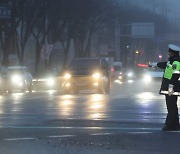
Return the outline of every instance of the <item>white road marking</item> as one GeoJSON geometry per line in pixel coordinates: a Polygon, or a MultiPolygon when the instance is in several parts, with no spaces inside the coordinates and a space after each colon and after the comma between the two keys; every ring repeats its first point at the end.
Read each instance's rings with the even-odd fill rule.
{"type": "Polygon", "coordinates": [[[26,128],[31,129],[74,129],[89,130],[87,129],[92,130],[137,130],[135,131],[139,130],[141,131],[154,130],[152,131],[163,130],[159,127],[154,128],[146,127],[147,128],[139,127],[67,127],[51,126],[53,127],[49,126],[31,126],[25,127],[27,126],[23,127],[25,126],[16,126],[18,127],[14,126],[15,127],[8,126],[10,127],[0,127],[1,128],[9,128],[18,129],[16,128],[21,129],[28,129],[26,128]]]}
{"type": "Polygon", "coordinates": [[[93,134],[89,134],[93,136],[97,136],[100,135],[98,136],[105,135],[113,135],[115,133],[97,133],[93,134]]]}
{"type": "Polygon", "coordinates": [[[37,138],[34,138],[27,137],[23,138],[13,138],[5,139],[3,140],[9,141],[13,141],[26,140],[37,140],[37,138]]]}
{"type": "Polygon", "coordinates": [[[73,137],[77,135],[56,135],[54,136],[47,136],[50,138],[60,138],[73,137]]]}
{"type": "Polygon", "coordinates": [[[152,132],[128,132],[128,134],[152,134],[152,132]]]}

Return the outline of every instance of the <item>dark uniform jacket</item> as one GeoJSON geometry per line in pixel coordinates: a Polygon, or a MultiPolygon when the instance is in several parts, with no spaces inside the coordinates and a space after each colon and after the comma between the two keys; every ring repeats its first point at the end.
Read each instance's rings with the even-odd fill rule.
{"type": "MultiPolygon", "coordinates": [[[[180,79],[180,74],[173,74],[171,79],[170,80],[163,77],[161,87],[159,93],[161,94],[165,94],[161,92],[164,91],[168,91],[169,84],[175,85],[174,86],[174,92],[180,92],[180,80],[177,79],[180,79]]],[[[160,62],[156,64],[158,65],[157,66],[160,68],[165,70],[166,68],[167,62],[160,62]]],[[[179,61],[180,63],[180,58],[179,56],[177,57],[170,57],[169,60],[170,64],[172,65],[174,61],[179,61]]]]}

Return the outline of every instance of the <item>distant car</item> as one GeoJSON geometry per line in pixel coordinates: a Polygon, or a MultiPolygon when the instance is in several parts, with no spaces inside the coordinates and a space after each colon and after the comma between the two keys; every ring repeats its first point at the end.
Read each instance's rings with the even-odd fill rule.
{"type": "Polygon", "coordinates": [[[123,70],[122,63],[120,62],[114,62],[114,80],[118,80],[123,81],[124,79],[124,75],[125,75],[123,70]]]}
{"type": "Polygon", "coordinates": [[[30,72],[29,72],[27,67],[23,66],[9,66],[11,67],[7,67],[8,71],[9,81],[9,87],[10,93],[14,91],[12,90],[19,90],[23,92],[25,92],[27,90],[30,92],[32,92],[32,76],[30,72]]]}
{"type": "Polygon", "coordinates": [[[132,69],[126,69],[125,73],[124,74],[124,78],[126,81],[130,80],[134,80],[136,78],[136,74],[134,70],[132,69]]]}
{"type": "Polygon", "coordinates": [[[88,89],[92,89],[97,90],[98,93],[109,93],[110,91],[110,78],[108,65],[106,60],[102,58],[76,58],[72,60],[70,64],[63,72],[63,78],[62,85],[64,89],[65,93],[70,93],[71,90],[75,92],[73,93],[79,93],[80,90],[88,89]]]}

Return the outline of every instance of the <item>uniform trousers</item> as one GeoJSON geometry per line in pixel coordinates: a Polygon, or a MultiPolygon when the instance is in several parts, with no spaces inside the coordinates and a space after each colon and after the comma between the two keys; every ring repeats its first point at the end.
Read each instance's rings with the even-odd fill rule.
{"type": "Polygon", "coordinates": [[[165,95],[166,99],[166,101],[167,111],[168,111],[165,123],[166,127],[171,128],[178,128],[180,127],[179,124],[179,117],[177,103],[178,96],[173,96],[165,95]]]}

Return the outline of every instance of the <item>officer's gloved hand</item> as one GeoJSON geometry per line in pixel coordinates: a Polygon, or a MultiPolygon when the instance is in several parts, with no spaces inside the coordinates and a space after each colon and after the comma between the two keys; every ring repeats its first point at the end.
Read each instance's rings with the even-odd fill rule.
{"type": "Polygon", "coordinates": [[[174,85],[170,84],[169,85],[168,90],[168,94],[169,96],[173,95],[174,91],[174,85]]]}
{"type": "Polygon", "coordinates": [[[151,67],[154,69],[157,69],[157,65],[155,65],[151,67]]]}
{"type": "Polygon", "coordinates": [[[147,66],[152,68],[155,69],[157,68],[157,63],[151,63],[147,66]]]}

